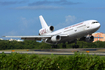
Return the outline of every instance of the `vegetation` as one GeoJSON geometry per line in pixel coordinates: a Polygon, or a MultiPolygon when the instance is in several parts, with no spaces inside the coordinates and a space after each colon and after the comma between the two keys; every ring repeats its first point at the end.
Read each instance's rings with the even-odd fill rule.
{"type": "Polygon", "coordinates": [[[49,55],[48,57],[46,56],[42,56],[34,54],[31,55],[27,54],[20,54],[16,53],[6,54],[2,53],[1,55],[0,53],[0,70],[105,70],[105,57],[101,58],[98,56],[94,55],[94,56],[86,54],[84,54],[74,53],[76,54],[71,56],[57,55],[49,55]]]}
{"type": "MultiPolygon", "coordinates": [[[[43,42],[30,41],[30,39],[28,42],[28,40],[21,42],[14,41],[0,40],[0,50],[11,49],[51,49],[51,45],[47,44],[43,42]]],[[[77,45],[78,44],[80,48],[105,48],[105,42],[98,41],[93,43],[89,43],[82,41],[77,41],[77,45]]],[[[73,48],[71,47],[75,44],[74,43],[68,44],[67,42],[66,44],[66,48],[73,48]]],[[[62,42],[61,44],[58,44],[58,48],[62,48],[62,44],[63,46],[62,42]]]]}

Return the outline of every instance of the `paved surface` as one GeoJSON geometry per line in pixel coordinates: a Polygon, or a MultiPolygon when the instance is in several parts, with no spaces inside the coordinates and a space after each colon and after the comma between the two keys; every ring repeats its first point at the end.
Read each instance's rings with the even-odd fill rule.
{"type": "Polygon", "coordinates": [[[82,53],[83,51],[84,54],[88,54],[87,53],[91,55],[95,55],[93,54],[98,55],[100,55],[105,56],[105,52],[103,51],[99,52],[96,50],[101,50],[105,49],[105,48],[100,48],[102,49],[98,48],[94,48],[90,49],[92,48],[88,49],[86,48],[84,49],[46,49],[42,50],[44,49],[35,50],[21,51],[11,51],[13,50],[7,51],[0,51],[0,53],[5,52],[3,53],[9,54],[13,52],[16,52],[22,54],[26,53],[29,54],[44,54],[51,55],[49,54],[62,55],[72,55],[76,52],[78,52],[82,53]]]}

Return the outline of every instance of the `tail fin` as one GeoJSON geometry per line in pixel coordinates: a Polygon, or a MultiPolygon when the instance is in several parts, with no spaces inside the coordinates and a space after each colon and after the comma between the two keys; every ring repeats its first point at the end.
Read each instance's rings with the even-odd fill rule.
{"type": "Polygon", "coordinates": [[[47,28],[48,26],[44,19],[42,15],[39,16],[39,17],[42,27],[43,28],[47,28]]]}

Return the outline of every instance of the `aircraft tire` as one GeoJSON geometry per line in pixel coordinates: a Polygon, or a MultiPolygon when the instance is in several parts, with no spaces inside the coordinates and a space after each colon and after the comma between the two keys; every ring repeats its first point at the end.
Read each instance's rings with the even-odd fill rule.
{"type": "Polygon", "coordinates": [[[73,48],[79,48],[79,45],[75,45],[73,46],[71,47],[73,48]]]}
{"type": "Polygon", "coordinates": [[[77,44],[75,48],[79,48],[79,44],[78,46],[77,44]]]}
{"type": "Polygon", "coordinates": [[[57,45],[55,45],[54,48],[57,48],[57,45]]]}
{"type": "Polygon", "coordinates": [[[51,48],[57,48],[57,45],[52,45],[51,48]]]}
{"type": "Polygon", "coordinates": [[[72,48],[75,48],[75,45],[73,45],[72,48]]]}
{"type": "Polygon", "coordinates": [[[62,48],[66,48],[66,45],[64,44],[63,43],[62,48]]]}

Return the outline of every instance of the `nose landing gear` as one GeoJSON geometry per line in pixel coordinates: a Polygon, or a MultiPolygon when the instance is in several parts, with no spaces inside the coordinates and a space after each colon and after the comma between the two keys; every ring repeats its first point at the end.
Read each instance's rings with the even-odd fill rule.
{"type": "Polygon", "coordinates": [[[62,46],[62,48],[66,48],[66,45],[65,42],[62,46]]]}
{"type": "MultiPolygon", "coordinates": [[[[79,48],[79,45],[77,45],[77,41],[74,41],[73,40],[73,44],[75,42],[75,45],[72,46],[72,48],[79,48]]],[[[66,43],[64,42],[62,46],[62,48],[66,48],[66,43]]],[[[58,47],[57,44],[56,45],[52,45],[51,48],[57,48],[58,47]]],[[[68,44],[70,44],[69,42],[68,44]]]]}

